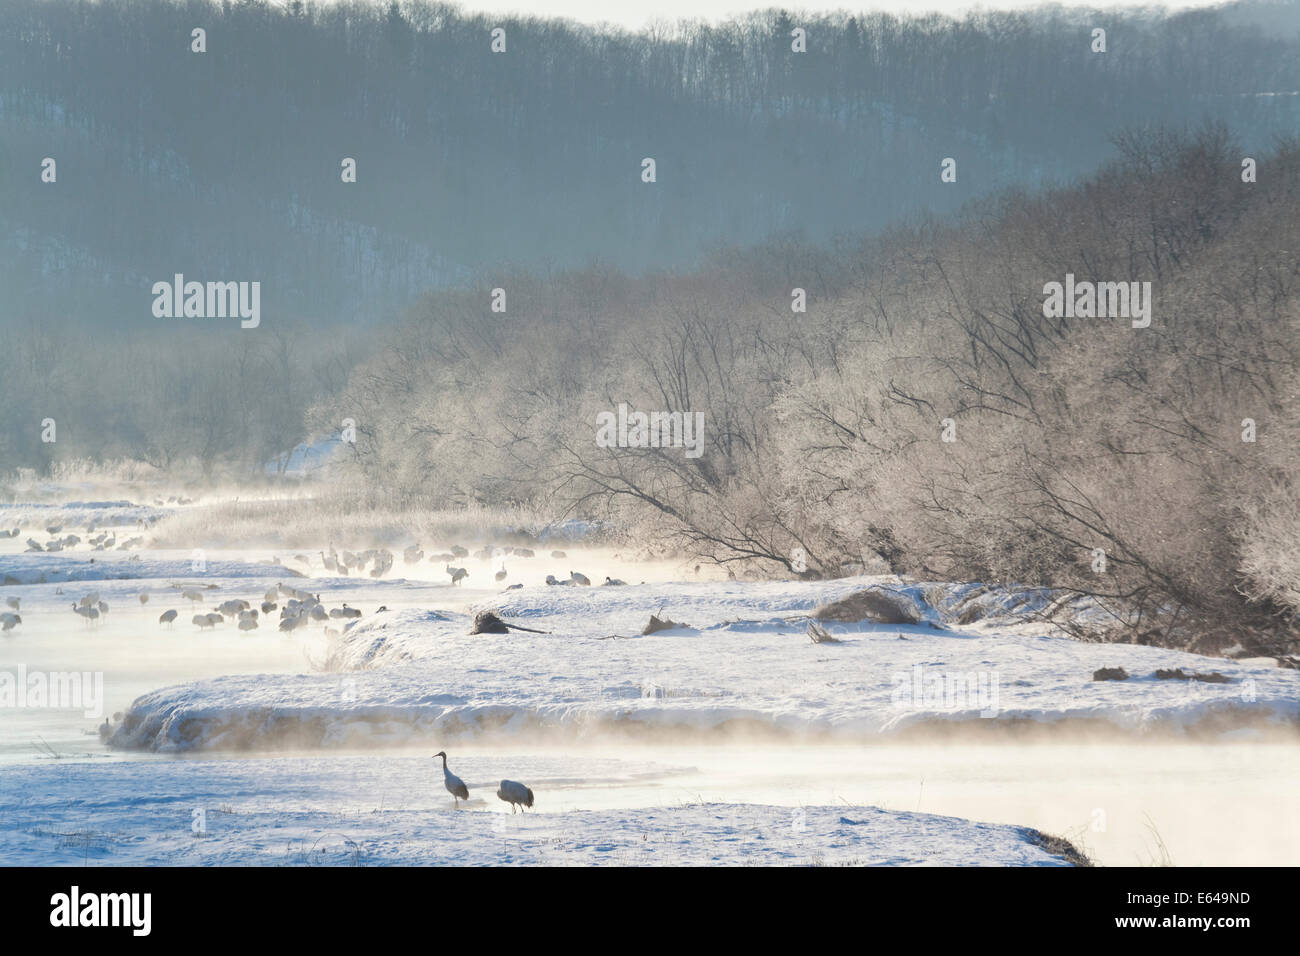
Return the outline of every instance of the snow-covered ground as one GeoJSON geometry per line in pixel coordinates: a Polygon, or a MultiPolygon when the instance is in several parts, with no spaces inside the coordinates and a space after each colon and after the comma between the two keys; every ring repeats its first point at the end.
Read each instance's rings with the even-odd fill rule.
{"type": "Polygon", "coordinates": [[[1082,841],[1116,863],[1145,861],[1143,820],[1154,817],[1179,862],[1275,862],[1297,844],[1296,828],[1274,798],[1298,780],[1292,745],[1300,713],[1300,674],[1267,660],[1225,660],[1148,647],[1078,642],[1055,632],[1035,616],[1055,598],[1040,590],[858,578],[826,582],[714,581],[688,567],[637,562],[570,542],[537,544],[535,557],[508,556],[506,581],[495,583],[500,556],[460,558],[471,578],[454,588],[435,555],[453,542],[424,542],[428,557],[409,565],[400,554],[382,579],[330,574],[316,552],[257,550],[164,551],[150,547],[148,520],[175,508],[104,499],[73,505],[0,507],[0,529],[22,522],[21,537],[0,539],[0,599],[20,598],[22,623],[0,637],[0,862],[426,863],[439,862],[868,862],[1053,863],[1021,824],[1064,834],[1093,826],[1082,841]],[[189,618],[234,597],[258,604],[277,583],[319,594],[326,607],[358,607],[362,619],[280,634],[274,612],[252,631],[198,629],[189,618]],[[917,624],[824,623],[837,642],[812,643],[805,632],[814,609],[865,588],[883,589],[916,610],[917,624]],[[103,677],[102,709],[5,700],[18,679],[74,671],[103,677]],[[468,809],[454,814],[427,755],[448,748],[475,795],[468,809]],[[512,819],[491,793],[504,776],[523,778],[539,795],[537,813],[512,819]],[[474,613],[482,608],[542,633],[469,634],[474,613]],[[144,541],[126,550],[93,550],[83,525],[92,523],[144,541]],[[84,539],[57,553],[26,551],[26,537],[49,541],[46,524],[84,539]],[[90,592],[112,609],[92,625],[73,613],[71,605],[90,592]],[[1069,744],[1080,729],[1124,742],[1111,750],[1069,744]],[[546,586],[572,569],[585,570],[594,586],[546,586]],[[1226,677],[1223,683],[1155,678],[1155,670],[1226,677]],[[1215,822],[1242,813],[1235,840],[1219,837],[1215,822]],[[1094,671],[1120,666],[1131,676],[1125,681],[1095,681],[1094,671]],[[682,625],[642,636],[651,613],[682,625]],[[206,834],[191,833],[193,810],[206,812],[206,834]],[[675,765],[686,747],[695,748],[689,772],[675,765]],[[915,812],[922,809],[999,823],[995,825],[915,812]],[[158,614],[174,607],[176,625],[160,627],[158,614]],[[109,718],[111,747],[94,731],[109,718]],[[926,743],[946,729],[944,748],[926,743]],[[629,584],[601,586],[606,574],[629,584]]]}
{"type": "MultiPolygon", "coordinates": [[[[7,769],[6,787],[0,788],[0,860],[14,865],[481,865],[504,864],[583,865],[1069,865],[1067,860],[1040,846],[1034,830],[936,815],[856,806],[785,807],[711,803],[610,810],[509,813],[490,791],[457,812],[427,758],[349,758],[147,762],[7,769]]],[[[540,794],[565,782],[558,776],[530,780],[540,794]]]]}
{"type": "Polygon", "coordinates": [[[657,584],[607,587],[531,587],[492,596],[479,593],[477,605],[493,607],[503,619],[547,633],[471,634],[471,611],[400,609],[366,615],[337,640],[329,658],[335,673],[220,678],[160,689],[136,700],[112,739],[114,746],[179,751],[231,748],[380,746],[508,734],[579,737],[618,732],[767,733],[866,738],[940,721],[984,728],[995,722],[1084,722],[1129,731],[1212,731],[1292,726],[1300,713],[1300,673],[1262,660],[1232,661],[1143,646],[1083,643],[1026,623],[950,629],[933,625],[829,624],[838,643],[812,643],[804,633],[811,612],[823,602],[883,581],[862,578],[823,582],[657,584]],[[1223,674],[1225,683],[1156,679],[1156,670],[1223,674]],[[653,612],[690,625],[643,636],[639,633],[653,612]],[[1092,675],[1101,667],[1122,667],[1132,676],[1126,681],[1096,681],[1092,675]]]}

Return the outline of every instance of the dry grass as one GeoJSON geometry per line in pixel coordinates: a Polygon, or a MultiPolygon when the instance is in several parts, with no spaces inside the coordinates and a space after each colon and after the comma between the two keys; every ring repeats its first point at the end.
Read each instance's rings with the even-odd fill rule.
{"type": "Polygon", "coordinates": [[[333,543],[341,547],[394,547],[419,542],[426,550],[460,544],[469,547],[485,543],[526,543],[549,526],[537,513],[472,507],[456,510],[435,510],[416,503],[387,504],[342,493],[327,492],[317,497],[235,499],[184,509],[160,521],[154,528],[154,546],[166,548],[215,548],[254,547],[319,549],[333,543]]]}
{"type": "Polygon", "coordinates": [[[842,643],[839,639],[830,634],[825,628],[815,622],[810,621],[808,626],[807,633],[811,641],[815,644],[827,644],[842,643]]]}
{"type": "Polygon", "coordinates": [[[1064,858],[1074,866],[1083,867],[1094,867],[1094,862],[1071,842],[1063,837],[1043,833],[1036,830],[1030,830],[1030,842],[1042,848],[1050,854],[1064,858]]]}

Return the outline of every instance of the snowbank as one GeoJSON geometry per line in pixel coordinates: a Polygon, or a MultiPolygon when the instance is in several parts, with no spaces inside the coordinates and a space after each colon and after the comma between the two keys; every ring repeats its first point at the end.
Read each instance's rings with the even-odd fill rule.
{"type": "Polygon", "coordinates": [[[212,749],[381,746],[424,740],[457,741],[487,735],[531,734],[588,737],[612,732],[722,734],[749,732],[865,739],[941,722],[976,728],[1066,721],[1130,732],[1220,732],[1247,727],[1294,727],[1300,719],[1300,673],[1259,661],[1233,661],[1144,646],[1082,643],[1043,631],[1040,624],[948,630],[934,623],[940,613],[918,584],[915,597],[926,619],[914,625],[824,622],[838,642],[813,644],[804,629],[815,608],[864,585],[858,581],[680,584],[610,587],[541,587],[511,591],[491,603],[503,619],[547,632],[469,635],[470,613],[397,610],[370,616],[348,628],[330,653],[334,674],[224,677],[158,690],[136,699],[111,739],[112,746],[173,752],[212,749]],[[1156,679],[1157,669],[1219,673],[1224,683],[1156,679]],[[662,611],[688,627],[639,636],[650,614],[662,611]],[[1123,667],[1133,679],[1095,682],[1092,674],[1101,667],[1123,667]]]}
{"type": "MultiPolygon", "coordinates": [[[[1039,845],[1039,835],[1031,829],[935,815],[856,806],[785,807],[745,804],[700,804],[661,808],[547,812],[549,779],[529,779],[538,799],[535,811],[514,816],[491,794],[456,812],[429,758],[336,757],[332,758],[63,764],[5,770],[7,786],[0,790],[0,857],[9,865],[492,865],[909,865],[1064,866],[1070,863],[1039,845]]],[[[477,787],[474,765],[457,767],[477,787]]],[[[498,778],[501,768],[485,765],[483,772],[498,778]]]]}

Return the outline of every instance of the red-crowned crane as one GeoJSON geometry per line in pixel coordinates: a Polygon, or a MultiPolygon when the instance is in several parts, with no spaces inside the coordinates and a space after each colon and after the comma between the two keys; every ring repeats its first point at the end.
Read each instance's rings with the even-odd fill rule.
{"type": "Polygon", "coordinates": [[[503,801],[510,803],[513,814],[516,810],[516,805],[522,808],[532,808],[534,801],[533,791],[521,783],[509,780],[502,780],[496,795],[503,801]]]}
{"type": "Polygon", "coordinates": [[[433,760],[442,757],[445,786],[455,799],[455,804],[458,809],[460,799],[469,800],[469,792],[467,786],[462,780],[447,769],[447,755],[445,751],[435,754],[433,760]]]}

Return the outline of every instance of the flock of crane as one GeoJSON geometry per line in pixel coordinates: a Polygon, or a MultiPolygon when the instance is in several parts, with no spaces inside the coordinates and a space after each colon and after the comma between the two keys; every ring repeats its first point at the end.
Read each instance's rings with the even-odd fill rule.
{"type": "MultiPolygon", "coordinates": [[[[471,557],[476,560],[493,562],[497,565],[492,577],[497,584],[504,583],[510,575],[505,565],[506,557],[524,559],[536,557],[535,550],[524,547],[484,547],[474,552],[460,545],[453,545],[449,551],[427,554],[417,542],[405,548],[402,553],[403,562],[408,566],[417,565],[424,561],[431,563],[442,563],[452,585],[459,585],[471,576],[469,570],[462,566],[453,566],[451,562],[471,557]]],[[[330,574],[347,577],[365,572],[367,564],[372,564],[368,576],[378,579],[391,571],[395,562],[393,552],[386,548],[377,548],[358,551],[344,550],[339,552],[330,544],[329,552],[319,551],[321,567],[330,574]]],[[[591,585],[590,579],[580,572],[570,571],[568,578],[558,579],[552,575],[546,575],[546,585],[591,585]]],[[[294,560],[310,568],[313,563],[306,554],[296,554],[294,560]]],[[[549,553],[552,559],[563,559],[567,557],[565,551],[555,550],[549,553]]],[[[523,583],[507,584],[507,589],[523,588],[523,583]]],[[[625,583],[606,577],[605,584],[620,584],[625,583]]]]}
{"type": "MultiPolygon", "coordinates": [[[[240,631],[256,631],[271,613],[279,611],[279,631],[289,633],[316,623],[346,622],[361,617],[361,611],[346,605],[327,609],[317,595],[279,583],[264,594],[260,602],[237,599],[226,600],[214,609],[192,614],[191,623],[202,631],[233,621],[240,631]]],[[[423,562],[442,563],[452,585],[460,585],[471,576],[468,568],[451,563],[467,558],[494,563],[493,580],[502,585],[509,576],[504,560],[536,558],[536,551],[526,547],[486,546],[474,552],[459,545],[427,555],[418,543],[402,549],[402,561],[409,566],[423,562]]],[[[28,552],[53,553],[82,546],[97,551],[134,549],[144,542],[143,536],[125,537],[120,543],[115,528],[96,532],[95,522],[88,523],[82,534],[64,533],[64,523],[50,523],[43,528],[50,538],[43,542],[27,537],[28,552]]],[[[365,573],[378,580],[393,569],[396,555],[386,547],[337,551],[331,543],[328,552],[319,550],[320,566],[328,574],[346,577],[365,573]]],[[[107,619],[110,608],[93,590],[72,603],[72,610],[90,626],[107,619]]],[[[0,614],[0,631],[9,632],[22,623],[18,596],[6,599],[10,610],[0,614]]],[[[568,577],[545,576],[547,586],[590,586],[592,582],[584,573],[570,570],[568,577]]],[[[204,589],[194,585],[173,585],[192,606],[204,603],[204,589]]],[[[307,576],[316,563],[306,554],[298,553],[292,559],[307,567],[307,572],[297,570],[276,557],[273,562],[300,577],[307,576]]],[[[181,613],[172,607],[159,615],[159,626],[172,627],[181,613]]],[[[19,538],[23,532],[19,526],[0,532],[0,538],[19,538]]],[[[136,529],[148,529],[156,518],[137,519],[136,529]]],[[[550,554],[552,560],[566,559],[566,552],[554,549],[550,554]]],[[[606,576],[604,585],[621,585],[626,583],[606,576]]],[[[140,605],[149,603],[149,592],[139,593],[140,605]]],[[[523,588],[523,583],[510,583],[506,590],[523,588]]],[[[326,628],[327,636],[338,632],[326,628]]],[[[181,503],[173,497],[168,503],[181,503]]]]}
{"type": "MultiPolygon", "coordinates": [[[[341,606],[327,610],[318,595],[280,583],[265,592],[258,607],[243,599],[229,599],[218,605],[214,611],[193,614],[191,621],[202,630],[233,620],[241,632],[259,629],[261,619],[279,610],[279,631],[288,633],[305,628],[313,623],[347,622],[361,617],[362,612],[344,602],[341,606]]],[[[195,604],[203,602],[204,596],[202,589],[189,588],[182,590],[182,597],[195,604]]],[[[159,616],[159,625],[171,625],[179,614],[175,609],[169,609],[159,616]]],[[[148,594],[141,594],[141,603],[147,602],[148,594]]]]}
{"type": "MultiPolygon", "coordinates": [[[[244,599],[228,599],[211,611],[193,614],[191,622],[202,630],[233,620],[241,631],[257,630],[263,617],[279,610],[279,631],[288,633],[306,627],[312,623],[343,623],[360,618],[363,612],[346,604],[327,610],[317,595],[280,583],[266,591],[258,608],[244,599]]],[[[90,591],[72,603],[71,609],[91,627],[107,618],[111,606],[95,591],[90,591]]],[[[0,613],[0,630],[8,632],[23,622],[20,614],[21,596],[6,597],[6,605],[12,610],[0,613]]],[[[196,604],[204,602],[204,589],[180,586],[182,598],[196,604]]],[[[159,626],[172,626],[180,614],[175,608],[164,611],[159,617],[159,626]]],[[[149,592],[142,592],[137,596],[142,607],[150,601],[149,592]]],[[[379,607],[378,612],[386,611],[387,607],[379,607]]],[[[336,633],[327,628],[326,634],[336,633]]]]}
{"type": "MultiPolygon", "coordinates": [[[[516,812],[516,808],[526,812],[526,808],[532,808],[534,804],[534,795],[532,790],[523,784],[515,781],[502,779],[496,794],[499,799],[510,804],[512,813],[516,812]]],[[[469,790],[464,781],[449,770],[447,764],[447,755],[444,750],[434,755],[433,759],[442,758],[445,788],[453,795],[455,808],[459,808],[460,800],[469,800],[469,790]]]]}
{"type": "MultiPolygon", "coordinates": [[[[40,542],[31,537],[26,540],[26,551],[30,553],[54,553],[73,548],[83,543],[83,537],[74,533],[62,534],[63,524],[50,524],[45,529],[50,538],[45,542],[40,542]]],[[[100,551],[116,550],[123,551],[138,547],[145,541],[143,535],[125,538],[121,543],[118,542],[116,530],[109,530],[84,540],[89,550],[100,551]]],[[[18,538],[21,534],[21,529],[17,527],[10,530],[0,530],[0,538],[18,538]]],[[[139,528],[147,527],[150,522],[145,519],[141,519],[136,523],[139,528]]],[[[95,531],[95,526],[92,522],[86,529],[87,537],[95,531]]]]}
{"type": "MultiPolygon", "coordinates": [[[[318,595],[280,582],[263,594],[260,603],[237,598],[226,599],[212,610],[192,614],[191,622],[202,631],[232,621],[240,631],[255,631],[272,613],[279,612],[279,631],[289,633],[314,624],[344,623],[360,618],[363,612],[346,604],[327,609],[318,595]]],[[[332,575],[347,576],[364,573],[369,565],[369,576],[379,579],[394,567],[394,554],[385,548],[337,552],[331,544],[328,553],[320,551],[321,566],[332,575]]],[[[472,554],[473,559],[495,562],[494,580],[500,584],[508,578],[504,558],[534,558],[534,550],[520,547],[485,547],[472,554]]],[[[92,590],[72,603],[72,610],[90,626],[107,619],[111,606],[92,590]]],[[[49,553],[79,546],[84,538],[75,534],[62,535],[62,525],[52,524],[45,528],[51,539],[43,543],[28,537],[28,551],[49,553]]],[[[496,796],[510,805],[512,813],[534,807],[534,791],[518,781],[501,780],[496,796]]],[[[467,569],[451,563],[471,556],[469,549],[454,545],[450,551],[427,555],[428,562],[442,563],[454,586],[470,577],[467,569]]],[[[86,529],[85,545],[93,550],[126,550],[141,544],[142,537],[128,538],[119,544],[115,531],[105,531],[92,538],[93,524],[86,529]]],[[[453,796],[455,809],[470,797],[466,783],[448,769],[445,750],[433,756],[442,760],[445,788],[453,796]]],[[[21,596],[7,597],[8,611],[0,613],[0,630],[9,631],[23,622],[20,614],[21,596]]],[[[193,608],[205,602],[205,591],[215,586],[172,585],[193,608]]],[[[581,572],[571,571],[566,579],[547,574],[545,584],[552,586],[591,586],[591,580],[581,572]]],[[[402,550],[403,563],[411,566],[427,559],[425,552],[416,544],[402,550]]],[[[159,616],[159,626],[173,626],[181,612],[171,607],[159,616]]],[[[18,538],[21,529],[0,530],[0,538],[18,538]]],[[[142,608],[150,602],[149,591],[137,595],[142,608]]],[[[294,558],[308,566],[314,563],[301,553],[294,558]]],[[[565,559],[565,551],[551,551],[551,559],[565,559]]],[[[626,582],[606,577],[605,585],[621,585],[626,582]]],[[[507,588],[523,588],[517,582],[507,588]]]]}

